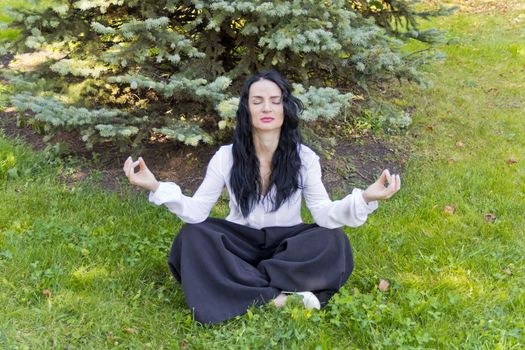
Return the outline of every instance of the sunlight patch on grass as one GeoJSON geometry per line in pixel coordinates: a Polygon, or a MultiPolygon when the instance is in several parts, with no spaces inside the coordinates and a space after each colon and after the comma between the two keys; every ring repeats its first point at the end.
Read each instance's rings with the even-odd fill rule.
{"type": "Polygon", "coordinates": [[[71,280],[73,284],[83,288],[88,287],[95,284],[100,283],[105,279],[109,277],[109,273],[106,268],[102,267],[97,267],[97,266],[90,268],[82,266],[77,269],[71,274],[71,280]]]}
{"type": "Polygon", "coordinates": [[[437,283],[442,285],[449,289],[455,290],[465,295],[471,294],[475,288],[476,282],[471,280],[471,275],[470,271],[462,268],[457,268],[441,273],[437,279],[437,283]]]}

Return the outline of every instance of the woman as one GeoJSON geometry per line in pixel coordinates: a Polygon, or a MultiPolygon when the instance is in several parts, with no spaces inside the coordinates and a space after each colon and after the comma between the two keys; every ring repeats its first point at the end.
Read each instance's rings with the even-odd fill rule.
{"type": "Polygon", "coordinates": [[[360,226],[378,206],[377,200],[389,198],[400,189],[400,175],[390,175],[386,169],[377,181],[364,191],[357,189],[340,201],[331,201],[321,180],[321,169],[318,155],[302,144],[298,125],[303,106],[299,99],[292,95],[290,84],[275,71],[263,71],[246,80],[241,93],[233,144],[221,147],[210,160],[205,178],[193,197],[183,196],[179,186],[171,182],[158,182],[141,157],[136,162],[129,156],[124,165],[124,170],[131,183],[149,190],[149,201],[157,205],[164,205],[186,222],[174,241],[168,260],[169,267],[174,276],[182,285],[187,303],[194,313],[195,318],[202,323],[216,323],[244,313],[250,306],[265,303],[273,299],[276,306],[283,306],[289,294],[295,292],[303,297],[303,302],[307,308],[320,308],[345,282],[353,270],[353,259],[350,244],[341,226],[360,226]],[[230,212],[225,220],[208,218],[210,211],[222,192],[225,185],[228,191],[230,212]],[[303,224],[300,215],[302,197],[317,224],[303,224]]]}

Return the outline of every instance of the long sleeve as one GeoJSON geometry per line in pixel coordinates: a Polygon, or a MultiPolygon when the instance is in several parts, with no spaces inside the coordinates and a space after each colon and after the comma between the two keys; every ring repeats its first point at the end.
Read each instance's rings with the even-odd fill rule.
{"type": "Polygon", "coordinates": [[[318,155],[312,154],[309,164],[305,164],[306,170],[303,178],[304,182],[303,194],[306,204],[312,215],[316,223],[320,226],[328,228],[335,228],[343,226],[347,226],[356,227],[362,225],[367,219],[368,215],[374,211],[378,206],[377,200],[367,204],[362,197],[362,190],[358,189],[354,189],[352,193],[340,200],[334,201],[330,199],[322,181],[321,168],[318,155]]]}
{"type": "Polygon", "coordinates": [[[175,214],[182,220],[188,223],[199,223],[207,219],[212,208],[221,194],[225,184],[224,176],[222,175],[223,153],[220,149],[212,158],[208,165],[205,177],[199,188],[192,197],[185,196],[178,185],[172,182],[161,182],[159,188],[154,192],[149,193],[149,201],[157,205],[165,205],[171,212],[175,214]]]}

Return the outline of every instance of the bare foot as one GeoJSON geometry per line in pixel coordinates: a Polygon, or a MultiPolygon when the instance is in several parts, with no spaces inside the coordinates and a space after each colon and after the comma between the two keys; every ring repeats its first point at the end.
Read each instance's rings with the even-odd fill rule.
{"type": "Polygon", "coordinates": [[[286,301],[288,297],[289,296],[281,292],[274,300],[274,305],[279,308],[284,307],[286,303],[286,301]]]}

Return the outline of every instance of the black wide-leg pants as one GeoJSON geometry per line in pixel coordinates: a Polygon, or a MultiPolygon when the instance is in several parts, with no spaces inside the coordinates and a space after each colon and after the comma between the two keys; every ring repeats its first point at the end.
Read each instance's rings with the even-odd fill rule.
{"type": "Polygon", "coordinates": [[[195,319],[203,323],[217,323],[245,313],[249,307],[266,303],[284,291],[311,291],[315,293],[323,305],[347,280],[353,269],[353,258],[349,241],[342,229],[329,229],[320,227],[314,224],[301,224],[289,227],[270,227],[256,229],[230,222],[223,219],[210,218],[203,222],[196,224],[185,224],[174,240],[168,260],[169,267],[175,278],[181,283],[188,306],[193,310],[195,319]]]}

